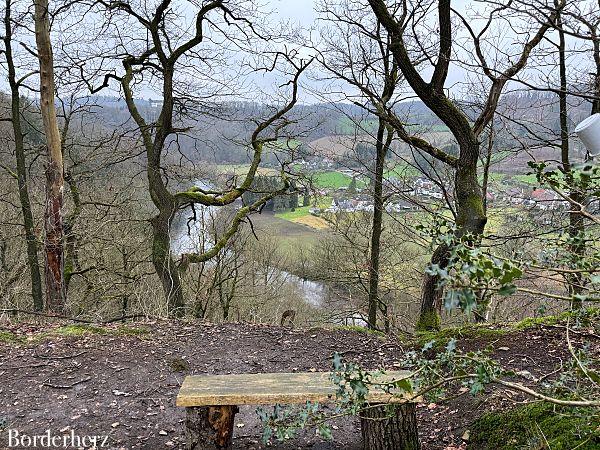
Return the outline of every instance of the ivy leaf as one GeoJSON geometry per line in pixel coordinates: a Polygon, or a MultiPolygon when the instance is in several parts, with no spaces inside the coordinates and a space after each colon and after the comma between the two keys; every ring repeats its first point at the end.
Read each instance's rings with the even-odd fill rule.
{"type": "Polygon", "coordinates": [[[396,387],[404,392],[412,392],[412,385],[410,379],[402,379],[395,382],[396,387]]]}
{"type": "Polygon", "coordinates": [[[452,338],[448,343],[446,346],[446,352],[451,353],[455,351],[456,347],[456,342],[457,342],[455,338],[452,338]]]}
{"type": "Polygon", "coordinates": [[[514,294],[517,290],[516,286],[512,284],[508,284],[510,285],[504,285],[499,288],[498,293],[499,295],[508,296],[514,294]]]}
{"type": "Polygon", "coordinates": [[[330,427],[325,423],[321,423],[318,427],[318,432],[321,437],[327,440],[332,440],[332,432],[330,427]]]}

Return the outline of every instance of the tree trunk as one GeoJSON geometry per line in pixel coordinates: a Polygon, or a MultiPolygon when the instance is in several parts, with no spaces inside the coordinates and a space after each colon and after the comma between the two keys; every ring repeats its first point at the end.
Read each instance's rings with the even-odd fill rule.
{"type": "Polygon", "coordinates": [[[82,210],[82,205],[78,185],[72,174],[65,170],[64,178],[68,185],[73,203],[73,211],[63,220],[64,230],[65,249],[64,278],[65,291],[68,296],[70,282],[75,271],[82,270],[79,264],[78,251],[78,239],[74,229],[82,210]]]}
{"type": "Polygon", "coordinates": [[[163,212],[152,219],[153,233],[152,262],[160,279],[167,302],[169,316],[174,317],[179,317],[183,315],[183,311],[184,303],[180,271],[176,263],[173,259],[170,247],[170,222],[173,216],[169,215],[165,220],[163,212]]]}
{"type": "MultiPolygon", "coordinates": [[[[471,142],[467,142],[461,146],[460,157],[455,172],[454,194],[456,206],[456,224],[458,237],[470,236],[473,241],[477,242],[483,233],[487,219],[485,211],[483,193],[477,177],[477,163],[479,152],[479,145],[476,140],[471,142]]],[[[443,292],[438,286],[439,278],[425,273],[422,294],[421,310],[416,328],[421,331],[430,330],[439,330],[441,323],[440,317],[442,304],[443,292]]],[[[435,250],[432,256],[431,263],[436,264],[443,268],[447,267],[448,259],[448,249],[442,245],[435,250]]]]}
{"type": "Polygon", "coordinates": [[[50,26],[47,0],[35,0],[35,32],[40,71],[40,108],[43,121],[48,157],[48,166],[46,170],[46,177],[45,242],[45,269],[47,309],[52,312],[64,313],[65,305],[63,238],[62,212],[64,183],[62,150],[54,100],[53,58],[50,37],[50,26]]]}
{"type": "Polygon", "coordinates": [[[238,406],[212,406],[208,407],[192,407],[186,408],[186,450],[224,450],[231,449],[232,444],[234,421],[235,414],[239,411],[238,406]]]}
{"type": "Polygon", "coordinates": [[[361,412],[361,427],[363,442],[363,449],[368,450],[418,450],[420,447],[418,436],[416,413],[416,407],[415,403],[404,403],[402,404],[382,405],[378,407],[370,407],[361,412]]]}
{"type": "Polygon", "coordinates": [[[377,329],[377,313],[380,301],[378,292],[379,284],[380,250],[380,243],[383,226],[383,175],[387,150],[387,142],[383,142],[385,130],[385,124],[382,119],[379,119],[379,123],[376,146],[376,154],[373,197],[374,203],[374,211],[372,223],[369,269],[368,315],[368,329],[377,329]]]}
{"type": "Polygon", "coordinates": [[[34,310],[39,311],[43,310],[43,296],[39,263],[38,258],[38,246],[35,231],[35,226],[28,189],[27,172],[23,134],[22,130],[19,86],[17,82],[16,73],[12,52],[12,41],[11,0],[6,0],[5,21],[5,50],[8,69],[8,79],[11,91],[11,119],[15,143],[15,152],[17,171],[17,180],[25,234],[28,263],[31,281],[31,288],[34,310]]]}
{"type": "MultiPolygon", "coordinates": [[[[421,305],[419,316],[416,326],[416,331],[435,331],[441,329],[441,314],[443,290],[438,288],[439,277],[425,273],[423,281],[421,305]]],[[[444,268],[447,264],[447,258],[448,248],[444,245],[439,245],[433,253],[431,260],[431,264],[436,264],[444,268]]]]}
{"type": "MultiPolygon", "coordinates": [[[[565,179],[570,188],[569,196],[575,203],[569,203],[569,220],[568,233],[570,240],[568,247],[572,260],[580,260],[584,257],[586,248],[584,239],[585,227],[584,219],[580,212],[580,207],[575,204],[584,204],[585,196],[575,188],[570,160],[570,149],[568,119],[567,88],[566,57],[566,49],[565,34],[562,27],[562,17],[558,12],[557,21],[557,27],[559,34],[559,67],[560,85],[559,100],[560,122],[560,137],[562,168],[565,175],[565,179]]],[[[572,296],[571,307],[579,310],[582,306],[582,301],[573,297],[583,292],[583,277],[579,272],[566,276],[570,296],[572,296]]]]}

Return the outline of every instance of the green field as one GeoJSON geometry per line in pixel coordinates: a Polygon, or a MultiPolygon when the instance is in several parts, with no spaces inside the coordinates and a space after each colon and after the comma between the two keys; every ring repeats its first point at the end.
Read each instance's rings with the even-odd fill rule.
{"type": "Polygon", "coordinates": [[[387,178],[394,177],[400,178],[407,177],[416,177],[421,175],[420,171],[414,167],[408,164],[404,163],[397,163],[394,167],[389,169],[384,172],[384,178],[389,179],[387,178]]]}
{"type": "MultiPolygon", "coordinates": [[[[335,171],[330,171],[326,172],[320,172],[315,174],[313,178],[314,185],[320,188],[324,188],[337,189],[349,186],[352,180],[352,177],[346,174],[335,171]]],[[[366,182],[358,176],[356,184],[358,188],[362,188],[366,186],[366,182]]]]}
{"type": "MultiPolygon", "coordinates": [[[[315,206],[312,205],[308,206],[302,206],[295,209],[295,211],[287,211],[275,214],[275,217],[286,220],[291,221],[295,219],[301,218],[310,214],[309,209],[315,206]]],[[[331,204],[333,198],[326,196],[324,197],[319,197],[318,199],[317,206],[323,209],[328,208],[331,204]]]]}
{"type": "Polygon", "coordinates": [[[359,122],[353,120],[347,117],[342,117],[339,122],[338,127],[337,125],[336,130],[339,134],[346,135],[351,135],[356,133],[358,127],[365,132],[371,134],[376,132],[378,124],[378,121],[375,119],[371,119],[363,120],[359,122]]]}
{"type": "Polygon", "coordinates": [[[268,213],[252,215],[252,220],[261,239],[265,239],[268,235],[268,240],[272,242],[274,247],[294,258],[297,254],[300,248],[307,248],[318,244],[324,232],[299,224],[289,221],[268,213]]]}
{"type": "Polygon", "coordinates": [[[290,221],[303,217],[310,214],[309,210],[312,206],[307,206],[305,207],[299,207],[292,211],[287,211],[275,214],[275,217],[290,221]]]}
{"type": "Polygon", "coordinates": [[[527,174],[529,175],[515,175],[511,177],[517,182],[533,186],[536,186],[540,184],[537,180],[536,175],[532,174],[527,174]]]}

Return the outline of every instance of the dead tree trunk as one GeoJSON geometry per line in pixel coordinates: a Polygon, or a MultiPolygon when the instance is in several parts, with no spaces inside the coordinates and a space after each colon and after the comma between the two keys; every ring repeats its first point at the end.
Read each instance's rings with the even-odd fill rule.
{"type": "Polygon", "coordinates": [[[232,448],[232,443],[234,420],[235,415],[239,410],[237,406],[211,406],[207,407],[190,407],[186,408],[186,450],[226,450],[232,448]]]}
{"type": "Polygon", "coordinates": [[[40,71],[40,108],[43,121],[48,157],[48,165],[46,173],[46,183],[45,238],[45,255],[46,259],[45,270],[47,310],[63,314],[65,307],[63,236],[62,210],[64,182],[62,148],[54,101],[54,87],[53,58],[50,37],[50,25],[47,0],[35,0],[35,32],[40,71]]]}
{"type": "Polygon", "coordinates": [[[364,450],[417,450],[420,448],[417,429],[416,408],[415,403],[404,403],[393,405],[382,405],[365,409],[361,414],[361,427],[364,450]]]}

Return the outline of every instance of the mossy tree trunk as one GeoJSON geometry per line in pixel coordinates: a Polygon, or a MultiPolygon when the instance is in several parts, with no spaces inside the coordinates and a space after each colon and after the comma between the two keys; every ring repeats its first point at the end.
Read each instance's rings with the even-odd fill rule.
{"type": "Polygon", "coordinates": [[[3,38],[8,71],[8,78],[11,94],[11,120],[14,138],[16,165],[17,170],[16,175],[19,193],[19,198],[22,212],[27,254],[27,258],[31,281],[31,289],[34,310],[41,311],[44,305],[40,270],[38,256],[38,244],[35,232],[35,223],[29,193],[24,137],[21,123],[20,86],[17,79],[12,50],[12,35],[13,25],[11,15],[12,0],[6,0],[4,22],[5,33],[3,38]]]}
{"type": "MultiPolygon", "coordinates": [[[[297,102],[299,78],[310,62],[297,65],[288,57],[289,62],[297,72],[289,84],[292,90],[291,99],[264,121],[258,121],[251,138],[253,154],[249,170],[240,184],[222,191],[205,190],[195,185],[182,192],[171,192],[167,186],[162,158],[168,138],[188,130],[182,123],[174,124],[174,110],[180,107],[183,115],[188,103],[193,104],[203,98],[219,98],[220,92],[192,93],[186,94],[187,87],[180,84],[175,90],[174,83],[175,70],[206,63],[200,56],[199,48],[204,41],[207,16],[213,12],[224,16],[224,20],[237,32],[241,23],[252,26],[248,19],[235,16],[224,1],[209,2],[198,7],[195,13],[195,28],[191,33],[179,36],[172,36],[168,26],[171,10],[169,1],[162,1],[157,4],[153,12],[147,11],[151,16],[151,20],[136,14],[127,2],[117,2],[109,7],[110,11],[117,10],[127,15],[143,28],[147,41],[147,49],[135,54],[125,54],[122,59],[124,74],[120,77],[113,75],[107,75],[102,86],[91,90],[95,93],[108,85],[108,80],[112,78],[120,80],[128,110],[139,130],[147,161],[146,173],[150,197],[158,212],[151,220],[153,238],[151,259],[161,283],[171,316],[183,315],[184,304],[181,275],[191,263],[198,264],[206,262],[223,249],[231,237],[237,232],[247,215],[262,208],[269,200],[288,192],[290,185],[288,177],[282,169],[283,187],[279,190],[265,195],[254,203],[239,208],[223,233],[215,238],[215,243],[210,250],[182,255],[176,263],[171,248],[170,236],[171,226],[177,212],[189,205],[221,207],[233,204],[251,188],[261,162],[264,143],[278,139],[283,128],[291,123],[286,117],[297,102]],[[136,104],[133,86],[146,77],[162,79],[160,112],[152,122],[146,120],[136,104]]],[[[122,41],[123,48],[127,48],[131,43],[122,41]]],[[[177,82],[182,83],[185,76],[177,82]]]]}
{"type": "MultiPolygon", "coordinates": [[[[549,20],[541,20],[539,28],[522,47],[520,54],[503,70],[494,70],[487,61],[481,46],[481,35],[473,40],[476,54],[484,74],[492,81],[481,112],[472,125],[466,112],[446,95],[445,86],[451,60],[454,35],[452,28],[452,9],[450,0],[440,0],[437,4],[437,15],[439,30],[439,45],[437,58],[434,63],[430,81],[425,81],[417,69],[405,44],[405,33],[413,28],[407,22],[412,16],[409,11],[392,12],[384,0],[368,0],[377,19],[390,35],[390,48],[401,72],[416,94],[424,103],[450,130],[459,146],[458,159],[417,136],[411,136],[397,117],[392,117],[391,122],[402,139],[419,150],[441,161],[454,170],[454,198],[457,230],[460,237],[471,235],[475,244],[480,239],[487,221],[482,190],[478,180],[478,165],[480,150],[479,137],[489,125],[494,116],[500,96],[507,82],[523,69],[532,51],[543,39],[546,32],[555,25],[556,14],[550,15],[549,20]]],[[[438,329],[442,294],[439,290],[437,280],[426,274],[423,285],[421,313],[417,325],[424,329],[438,329]]],[[[435,251],[432,259],[443,264],[447,261],[442,248],[435,251]]]]}

